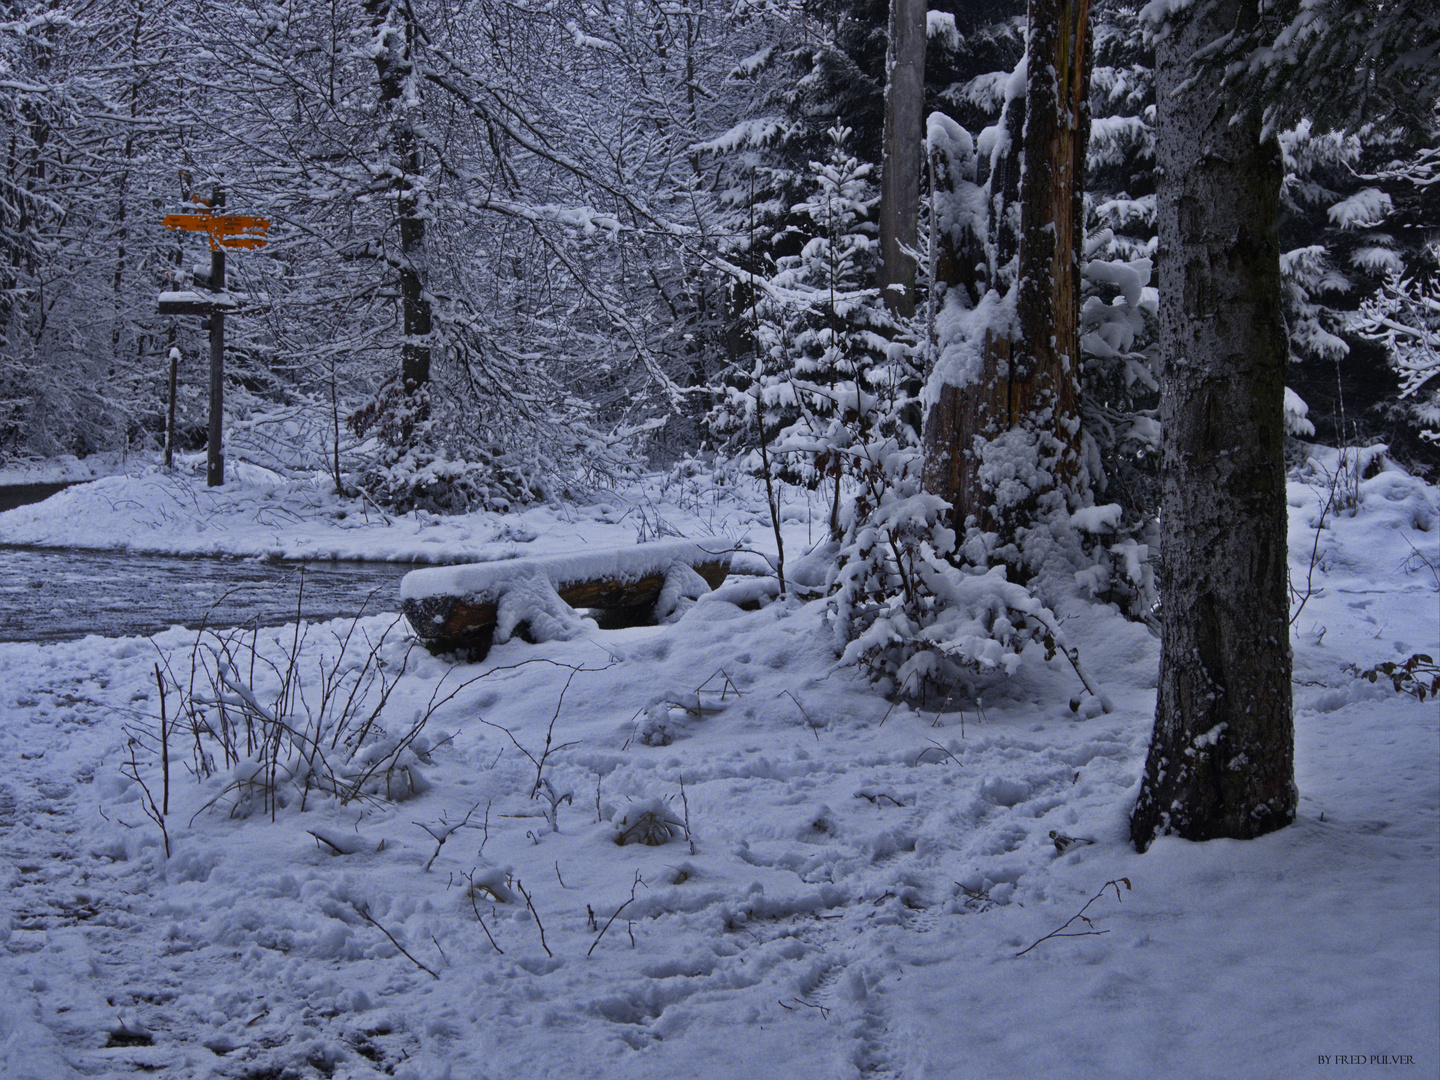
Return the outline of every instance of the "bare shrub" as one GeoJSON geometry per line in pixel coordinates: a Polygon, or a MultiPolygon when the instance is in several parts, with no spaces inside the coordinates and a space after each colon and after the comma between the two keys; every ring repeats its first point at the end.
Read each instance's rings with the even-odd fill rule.
{"type": "Polygon", "coordinates": [[[401,645],[398,618],[374,638],[357,616],[346,630],[312,641],[312,629],[301,621],[281,632],[201,630],[187,656],[161,655],[162,724],[136,723],[127,727],[133,759],[126,769],[135,774],[160,764],[168,791],[171,760],[181,760],[199,784],[224,779],[220,789],[203,807],[226,806],[231,816],[270,815],[293,804],[303,811],[314,793],[346,803],[358,800],[401,801],[429,790],[423,771],[433,746],[425,730],[432,715],[475,679],[445,687],[450,673],[440,680],[426,703],[401,720],[391,702],[407,670],[413,645],[401,645]],[[168,722],[164,718],[164,697],[177,691],[180,704],[168,722]]]}

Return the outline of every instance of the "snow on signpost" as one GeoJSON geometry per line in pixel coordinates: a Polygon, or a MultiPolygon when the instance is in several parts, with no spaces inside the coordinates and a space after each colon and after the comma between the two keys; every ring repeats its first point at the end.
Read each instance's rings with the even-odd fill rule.
{"type": "Polygon", "coordinates": [[[209,238],[211,265],[209,275],[196,274],[197,281],[210,291],[204,294],[191,290],[162,291],[158,301],[158,315],[202,315],[210,320],[209,420],[207,458],[207,486],[220,486],[225,480],[222,448],[224,320],[227,313],[237,313],[243,297],[225,291],[225,249],[254,249],[265,246],[269,220],[258,216],[221,214],[216,211],[224,206],[224,190],[217,185],[208,203],[196,198],[197,207],[193,212],[169,214],[162,219],[166,229],[205,232],[209,238]]]}

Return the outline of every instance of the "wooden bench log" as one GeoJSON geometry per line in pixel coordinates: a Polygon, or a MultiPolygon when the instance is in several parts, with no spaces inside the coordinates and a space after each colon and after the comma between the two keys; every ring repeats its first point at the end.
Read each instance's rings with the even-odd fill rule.
{"type": "MultiPolygon", "coordinates": [[[[670,541],[593,552],[418,570],[406,575],[401,584],[402,611],[422,643],[433,653],[460,653],[476,660],[485,655],[495,638],[507,594],[523,591],[533,592],[544,583],[569,609],[591,609],[607,613],[619,625],[642,623],[660,597],[667,580],[678,566],[694,571],[710,590],[719,586],[729,573],[733,545],[726,540],[706,542],[670,541]]],[[[531,629],[523,619],[512,628],[530,640],[531,629]]],[[[507,640],[512,627],[505,626],[500,640],[507,640]]]]}

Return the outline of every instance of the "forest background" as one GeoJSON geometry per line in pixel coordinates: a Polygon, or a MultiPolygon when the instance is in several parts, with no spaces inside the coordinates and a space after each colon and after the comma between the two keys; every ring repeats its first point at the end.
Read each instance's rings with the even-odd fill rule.
{"type": "MultiPolygon", "coordinates": [[[[206,250],[197,236],[164,230],[161,219],[223,189],[226,211],[270,219],[268,246],[231,257],[228,284],[246,303],[227,325],[228,454],[277,469],[321,468],[389,503],[455,510],[540,497],[710,449],[753,450],[806,408],[763,395],[764,425],[735,400],[761,375],[833,386],[846,365],[879,386],[887,341],[908,342],[900,386],[932,368],[945,295],[944,117],[983,157],[994,149],[1024,50],[1024,3],[937,3],[928,14],[924,90],[930,150],[919,208],[918,317],[902,328],[877,317],[875,216],[882,151],[888,4],[873,2],[389,3],[10,2],[0,27],[4,157],[0,204],[0,458],[156,450],[164,442],[167,354],[181,350],[176,443],[194,449],[206,440],[204,341],[194,318],[156,315],[157,292],[190,287],[206,250]],[[419,374],[421,409],[396,388],[419,374]]],[[[1414,125],[1371,117],[1325,128],[1304,119],[1280,133],[1285,169],[1281,224],[1293,431],[1336,446],[1386,442],[1393,457],[1433,475],[1437,424],[1435,202],[1434,110],[1414,125]]],[[[1083,410],[1096,487],[1139,523],[1156,502],[1156,330],[1148,280],[1155,249],[1153,57],[1135,1],[1094,4],[1084,205],[1083,410]]],[[[794,447],[780,447],[776,471],[813,484],[794,447]]]]}

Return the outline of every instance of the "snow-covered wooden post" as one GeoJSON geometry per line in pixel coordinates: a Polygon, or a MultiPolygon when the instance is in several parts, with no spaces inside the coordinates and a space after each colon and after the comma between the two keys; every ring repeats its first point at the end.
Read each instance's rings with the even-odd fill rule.
{"type": "MultiPolygon", "coordinates": [[[[210,316],[209,347],[209,393],[208,398],[209,418],[207,442],[206,486],[222,486],[224,481],[223,428],[223,371],[225,315],[223,311],[216,309],[210,316]]],[[[211,291],[225,293],[225,253],[222,247],[212,241],[211,264],[209,279],[211,291]]],[[[212,210],[223,208],[225,199],[223,187],[216,185],[211,202],[212,210]]]]}
{"type": "MultiPolygon", "coordinates": [[[[267,219],[237,215],[221,215],[214,211],[224,205],[224,190],[217,184],[209,204],[192,213],[166,215],[163,222],[166,228],[208,233],[211,251],[210,271],[206,275],[197,267],[194,274],[195,284],[210,291],[208,297],[192,290],[163,292],[159,298],[159,315],[201,314],[210,318],[209,419],[207,458],[207,486],[218,486],[224,483],[223,434],[223,367],[225,314],[237,310],[239,298],[231,296],[225,289],[225,248],[258,248],[267,244],[264,236],[269,224],[267,219]]],[[[173,420],[174,377],[172,373],[171,395],[173,420]]]]}
{"type": "Polygon", "coordinates": [[[173,466],[173,455],[175,436],[175,412],[178,376],[178,366],[181,354],[179,348],[172,345],[168,355],[169,363],[167,417],[165,443],[165,468],[169,471],[173,466]]]}

